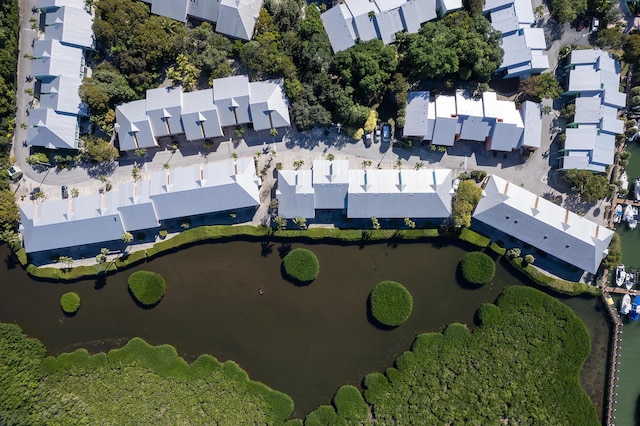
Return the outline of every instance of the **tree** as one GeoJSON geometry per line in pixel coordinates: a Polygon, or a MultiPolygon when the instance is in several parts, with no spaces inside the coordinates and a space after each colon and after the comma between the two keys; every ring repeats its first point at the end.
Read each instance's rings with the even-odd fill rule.
{"type": "Polygon", "coordinates": [[[297,170],[305,164],[304,160],[297,160],[293,162],[294,169],[297,170]]]}
{"type": "Polygon", "coordinates": [[[560,23],[568,23],[574,21],[578,15],[585,12],[587,8],[587,0],[550,0],[549,6],[552,14],[560,23]]]}
{"type": "Polygon", "coordinates": [[[82,150],[82,154],[85,159],[97,163],[109,162],[113,161],[119,157],[118,150],[106,140],[92,136],[85,136],[82,150]]]}
{"type": "Polygon", "coordinates": [[[627,39],[627,35],[619,30],[620,29],[613,27],[615,28],[604,28],[598,31],[596,43],[598,47],[618,50],[623,48],[627,39]]]}
{"type": "Polygon", "coordinates": [[[180,53],[176,59],[177,67],[171,66],[167,71],[167,77],[172,80],[173,86],[181,85],[186,92],[191,91],[196,87],[198,78],[200,72],[196,66],[190,63],[188,56],[182,53],[180,53]]]}
{"type": "Polygon", "coordinates": [[[588,202],[593,202],[608,197],[611,193],[611,188],[607,178],[602,175],[596,175],[589,171],[585,170],[572,169],[566,172],[564,178],[572,187],[579,190],[581,200],[588,202]]]}
{"type": "Polygon", "coordinates": [[[471,224],[471,215],[481,197],[482,191],[480,187],[475,184],[472,180],[461,180],[452,205],[452,211],[453,223],[455,227],[469,227],[471,224]]]}
{"type": "Polygon", "coordinates": [[[628,36],[624,45],[624,53],[626,61],[630,63],[636,62],[640,57],[640,34],[632,34],[628,36]]]}
{"type": "Polygon", "coordinates": [[[46,153],[41,152],[37,152],[35,153],[30,155],[25,158],[25,161],[30,165],[39,165],[50,166],[49,159],[46,153]]]}
{"type": "Polygon", "coordinates": [[[286,219],[281,216],[277,216],[273,219],[276,226],[277,230],[285,230],[287,225],[287,219],[286,219]]]}
{"type": "Polygon", "coordinates": [[[373,229],[378,230],[381,228],[380,222],[379,221],[376,217],[372,217],[371,220],[373,229]]]}
{"type": "Polygon", "coordinates": [[[16,230],[19,219],[19,210],[15,200],[15,197],[12,191],[7,189],[0,190],[0,231],[16,230]]]}
{"type": "Polygon", "coordinates": [[[416,223],[409,218],[407,217],[408,218],[404,218],[405,225],[410,228],[413,229],[416,227],[416,223]]]}
{"type": "Polygon", "coordinates": [[[535,258],[533,255],[529,254],[528,254],[523,258],[524,262],[526,265],[533,264],[535,260],[535,258]]]}
{"type": "Polygon", "coordinates": [[[524,98],[530,98],[538,102],[542,99],[553,99],[559,97],[562,93],[562,89],[554,75],[550,73],[543,73],[543,74],[531,76],[525,79],[520,82],[519,90],[524,98]]]}
{"type": "Polygon", "coordinates": [[[68,268],[68,270],[72,269],[73,261],[75,260],[71,257],[67,256],[60,256],[58,260],[61,263],[65,264],[67,270],[68,268]]]}
{"type": "Polygon", "coordinates": [[[96,256],[96,263],[100,265],[106,263],[108,254],[109,254],[109,249],[105,248],[103,248],[99,251],[101,252],[96,256]]]}
{"type": "Polygon", "coordinates": [[[124,232],[121,237],[121,239],[124,243],[128,244],[132,242],[133,240],[133,235],[129,232],[124,232]]]}
{"type": "Polygon", "coordinates": [[[307,227],[307,219],[303,217],[297,217],[293,219],[294,224],[300,228],[301,229],[306,229],[307,227]]]}
{"type": "Polygon", "coordinates": [[[377,111],[372,109],[370,112],[368,117],[363,127],[364,131],[369,133],[374,131],[377,123],[378,118],[378,114],[377,111]]]}

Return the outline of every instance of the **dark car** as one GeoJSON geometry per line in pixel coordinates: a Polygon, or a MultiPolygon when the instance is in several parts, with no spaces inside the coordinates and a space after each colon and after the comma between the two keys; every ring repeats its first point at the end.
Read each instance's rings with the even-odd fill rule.
{"type": "Polygon", "coordinates": [[[63,199],[67,199],[69,195],[68,193],[68,189],[66,185],[63,185],[61,188],[62,197],[63,199]]]}
{"type": "Polygon", "coordinates": [[[382,137],[385,142],[390,140],[391,130],[391,129],[390,125],[386,124],[382,126],[382,137]]]}

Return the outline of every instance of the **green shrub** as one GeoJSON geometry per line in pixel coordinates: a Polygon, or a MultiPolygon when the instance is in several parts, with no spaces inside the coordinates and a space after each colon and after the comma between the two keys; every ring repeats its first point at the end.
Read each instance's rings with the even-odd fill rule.
{"type": "Polygon", "coordinates": [[[164,278],[159,274],[149,271],[136,271],[128,278],[129,289],[137,301],[144,305],[149,306],[157,304],[163,297],[166,291],[166,284],[164,278]]]}
{"type": "Polygon", "coordinates": [[[283,262],[283,266],[285,274],[291,280],[301,283],[310,283],[318,276],[320,267],[319,262],[314,253],[309,250],[299,248],[293,250],[284,257],[283,262]]]}
{"type": "Polygon", "coordinates": [[[343,385],[338,390],[334,396],[333,400],[338,416],[347,421],[348,424],[357,424],[363,422],[367,422],[369,413],[368,406],[364,400],[359,390],[355,387],[351,385],[343,385]]]}
{"type": "Polygon", "coordinates": [[[370,295],[370,304],[371,312],[374,318],[381,323],[388,326],[397,326],[405,322],[411,314],[413,305],[413,298],[407,289],[399,283],[392,281],[383,281],[375,286],[370,295]]]}
{"type": "Polygon", "coordinates": [[[495,263],[487,254],[480,252],[472,252],[465,255],[461,261],[461,268],[464,279],[473,284],[482,285],[490,282],[494,278],[496,267],[495,263]]]}
{"type": "Polygon", "coordinates": [[[62,295],[60,302],[62,308],[65,313],[69,314],[73,314],[77,312],[80,306],[80,298],[78,294],[74,292],[69,292],[62,295]]]}
{"type": "Polygon", "coordinates": [[[602,294],[602,289],[598,287],[587,284],[563,280],[559,278],[553,277],[548,275],[531,265],[526,264],[521,257],[511,258],[507,257],[508,261],[514,268],[530,278],[534,282],[544,287],[549,288],[559,293],[571,296],[583,295],[583,294],[595,296],[602,294]]]}
{"type": "Polygon", "coordinates": [[[459,239],[470,243],[478,247],[487,247],[490,243],[491,240],[485,236],[478,233],[472,230],[467,228],[463,228],[460,233],[459,239]]]}

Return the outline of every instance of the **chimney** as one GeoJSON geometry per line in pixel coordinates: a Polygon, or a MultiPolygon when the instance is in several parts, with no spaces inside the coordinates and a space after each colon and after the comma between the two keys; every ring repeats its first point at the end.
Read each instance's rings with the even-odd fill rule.
{"type": "Polygon", "coordinates": [[[567,224],[568,223],[569,211],[568,209],[565,209],[565,213],[564,224],[567,224]]]}
{"type": "Polygon", "coordinates": [[[68,207],[67,214],[70,215],[73,213],[73,197],[70,197],[68,203],[68,207]]]}
{"type": "Polygon", "coordinates": [[[595,238],[598,239],[599,233],[599,225],[597,225],[596,228],[595,234],[595,238]]]}
{"type": "Polygon", "coordinates": [[[234,162],[234,175],[237,175],[238,173],[237,164],[235,160],[234,162]]]}
{"type": "Polygon", "coordinates": [[[538,209],[539,196],[536,196],[536,199],[534,205],[534,209],[538,210],[536,209],[538,209]]]}
{"type": "Polygon", "coordinates": [[[509,182],[507,180],[503,193],[505,195],[507,195],[508,190],[509,186],[509,182]]]}
{"type": "Polygon", "coordinates": [[[168,187],[170,184],[170,172],[167,172],[166,175],[166,186],[168,187]]]}
{"type": "Polygon", "coordinates": [[[137,195],[137,184],[138,183],[134,182],[133,187],[133,197],[136,197],[137,195]]]}
{"type": "Polygon", "coordinates": [[[200,179],[201,181],[204,180],[204,174],[202,166],[200,168],[200,179]]]}
{"type": "Polygon", "coordinates": [[[105,209],[105,194],[103,193],[101,197],[101,207],[100,207],[102,210],[105,209]]]}

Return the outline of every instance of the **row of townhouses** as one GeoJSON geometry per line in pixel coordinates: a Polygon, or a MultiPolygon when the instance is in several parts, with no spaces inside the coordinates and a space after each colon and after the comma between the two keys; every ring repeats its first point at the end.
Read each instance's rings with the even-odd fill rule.
{"type": "Polygon", "coordinates": [[[618,110],[626,106],[626,94],[619,91],[620,81],[620,64],[608,53],[598,49],[590,50],[575,50],[571,53],[567,67],[569,77],[566,95],[575,97],[575,114],[571,123],[567,125],[566,134],[560,168],[565,170],[574,169],[583,169],[595,172],[605,172],[607,166],[614,164],[615,148],[615,135],[624,133],[624,122],[618,119],[618,110]]]}
{"type": "MultiPolygon", "coordinates": [[[[242,158],[152,173],[149,179],[121,184],[116,190],[106,193],[21,205],[21,231],[26,252],[33,253],[118,241],[124,232],[155,231],[167,220],[212,213],[233,212],[243,209],[254,212],[260,204],[258,181],[253,158],[242,158]]],[[[450,216],[453,195],[451,169],[375,170],[349,169],[347,160],[315,160],[311,170],[279,170],[276,195],[279,215],[286,218],[304,217],[314,219],[318,210],[332,210],[345,213],[348,218],[380,218],[445,219],[450,216]]],[[[595,273],[605,255],[614,232],[494,175],[489,178],[473,217],[475,226],[486,226],[519,240],[587,272],[595,273]]]]}
{"type": "Polygon", "coordinates": [[[39,108],[30,110],[27,141],[29,145],[55,149],[64,148],[75,149],[79,147],[80,122],[82,118],[88,116],[87,107],[81,101],[78,91],[86,72],[85,59],[85,52],[95,47],[92,26],[94,18],[90,9],[85,4],[84,0],[39,0],[37,6],[41,12],[45,14],[45,22],[44,39],[39,39],[34,42],[32,72],[39,84],[39,108]]]}
{"type": "Polygon", "coordinates": [[[519,111],[513,102],[498,100],[495,92],[484,92],[480,98],[473,98],[466,90],[458,90],[455,95],[440,95],[433,97],[426,91],[412,92],[408,93],[405,126],[402,134],[407,137],[416,137],[440,146],[453,146],[456,141],[461,140],[484,142],[487,150],[502,151],[506,152],[521,148],[538,149],[541,143],[541,109],[539,104],[528,101],[524,102],[519,111]]]}
{"type": "Polygon", "coordinates": [[[254,130],[267,130],[290,126],[289,103],[284,93],[282,80],[259,81],[250,83],[248,77],[242,75],[212,80],[213,88],[185,93],[181,87],[166,87],[148,90],[145,99],[122,104],[116,108],[116,131],[118,135],[120,150],[126,151],[157,146],[157,137],[184,134],[188,141],[198,140],[223,136],[223,128],[232,126],[251,125],[254,130]]]}

